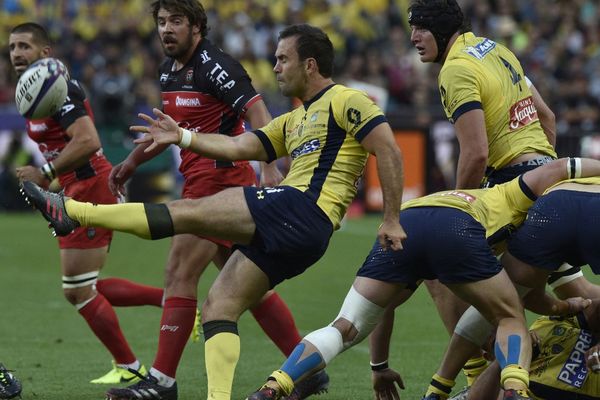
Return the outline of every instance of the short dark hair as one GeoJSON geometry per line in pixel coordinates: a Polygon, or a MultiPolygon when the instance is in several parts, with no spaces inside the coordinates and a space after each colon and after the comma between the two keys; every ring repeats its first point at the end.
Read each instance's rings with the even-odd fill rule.
{"type": "Polygon", "coordinates": [[[13,27],[9,34],[27,33],[31,33],[33,39],[35,43],[44,46],[51,46],[52,42],[50,38],[48,33],[44,27],[34,22],[26,22],[13,27]]]}
{"type": "Polygon", "coordinates": [[[296,24],[288,27],[280,32],[278,40],[297,36],[296,47],[297,52],[301,61],[311,58],[315,59],[319,69],[319,73],[326,78],[333,76],[333,71],[334,51],[332,43],[326,33],[319,28],[306,24],[296,24]]]}
{"type": "Polygon", "coordinates": [[[191,25],[199,27],[202,37],[206,37],[209,29],[208,24],[207,15],[201,3],[196,0],[155,0],[151,6],[155,24],[157,21],[159,9],[163,8],[172,13],[177,11],[187,17],[191,25]]]}

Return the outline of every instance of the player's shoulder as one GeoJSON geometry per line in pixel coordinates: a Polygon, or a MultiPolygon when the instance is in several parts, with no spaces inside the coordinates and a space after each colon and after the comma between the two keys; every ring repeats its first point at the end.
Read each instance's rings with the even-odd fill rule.
{"type": "Polygon", "coordinates": [[[171,71],[173,63],[174,63],[174,59],[169,57],[166,57],[161,63],[159,66],[158,70],[160,75],[164,73],[168,74],[171,71]]]}
{"type": "Polygon", "coordinates": [[[220,68],[225,69],[234,68],[241,68],[241,64],[232,56],[224,51],[208,39],[203,39],[194,53],[193,60],[195,68],[205,68],[214,69],[218,64],[220,68]]]}
{"type": "Polygon", "coordinates": [[[332,98],[332,102],[360,101],[365,100],[371,100],[366,92],[362,90],[349,87],[340,84],[336,84],[329,88],[332,98]]]}
{"type": "Polygon", "coordinates": [[[81,83],[75,79],[71,79],[67,81],[68,95],[69,96],[76,96],[74,97],[85,99],[86,97],[85,91],[81,83]]]}

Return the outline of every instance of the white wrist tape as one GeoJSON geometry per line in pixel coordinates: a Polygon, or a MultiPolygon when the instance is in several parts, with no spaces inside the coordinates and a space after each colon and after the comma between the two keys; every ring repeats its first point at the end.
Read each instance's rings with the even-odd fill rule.
{"type": "Polygon", "coordinates": [[[567,173],[568,179],[571,179],[580,178],[582,174],[582,169],[581,158],[576,157],[574,158],[569,157],[567,161],[567,173]]]}
{"type": "Polygon", "coordinates": [[[44,164],[40,169],[42,173],[48,180],[52,181],[56,176],[56,171],[52,162],[47,162],[49,163],[44,164]]]}
{"type": "Polygon", "coordinates": [[[179,144],[178,142],[178,146],[185,149],[189,148],[192,142],[193,134],[192,132],[186,129],[180,128],[181,134],[181,138],[179,144]]]}

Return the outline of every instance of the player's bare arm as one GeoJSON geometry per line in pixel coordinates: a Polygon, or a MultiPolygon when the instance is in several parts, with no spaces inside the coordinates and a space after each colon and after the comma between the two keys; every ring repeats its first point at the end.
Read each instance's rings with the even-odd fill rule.
{"type": "Polygon", "coordinates": [[[532,94],[533,101],[538,113],[538,117],[543,130],[547,138],[549,143],[554,147],[556,146],[556,120],[555,115],[549,107],[545,102],[538,91],[533,84],[530,87],[532,94]]]}
{"type": "Polygon", "coordinates": [[[146,151],[147,147],[149,147],[151,143],[142,143],[135,147],[125,160],[113,167],[108,178],[108,186],[114,196],[125,195],[125,183],[129,180],[136,170],[138,166],[162,153],[169,145],[164,145],[156,146],[153,151],[146,151]]]}
{"type": "Polygon", "coordinates": [[[484,176],[488,157],[488,142],[485,127],[485,119],[483,110],[479,109],[475,109],[467,112],[460,116],[454,124],[456,131],[457,138],[459,142],[460,151],[457,168],[456,188],[461,189],[471,189],[479,187],[484,176]]]}
{"type": "MultiPolygon", "coordinates": [[[[71,140],[52,163],[57,175],[74,170],[87,162],[92,155],[101,148],[99,137],[93,122],[89,116],[82,116],[74,121],[66,130],[67,135],[72,138],[71,140]]],[[[44,182],[46,178],[38,168],[31,166],[27,166],[16,169],[17,177],[21,180],[30,180],[37,183],[44,182]]]]}
{"type": "MultiPolygon", "coordinates": [[[[262,99],[253,103],[246,112],[245,116],[245,120],[249,122],[252,129],[257,129],[267,125],[272,119],[270,114],[263,100],[262,99]]],[[[270,163],[262,162],[260,164],[260,184],[264,186],[276,186],[283,180],[283,176],[277,167],[275,162],[270,163]]]]}
{"type": "Polygon", "coordinates": [[[545,190],[556,183],[569,178],[571,173],[569,168],[578,169],[578,177],[583,177],[600,176],[600,161],[586,158],[567,158],[556,160],[535,169],[527,172],[523,175],[523,179],[526,185],[531,189],[534,194],[538,196],[542,195],[545,190]]]}
{"type": "Polygon", "coordinates": [[[387,124],[378,124],[365,138],[361,143],[364,148],[372,154],[376,156],[378,173],[383,193],[384,209],[383,222],[379,229],[378,236],[380,244],[387,249],[398,250],[402,249],[402,240],[406,239],[406,234],[399,222],[399,214],[401,205],[403,188],[403,169],[402,156],[393,136],[390,126],[387,124]]]}
{"type": "Polygon", "coordinates": [[[214,159],[231,161],[242,160],[251,160],[266,161],[268,157],[263,145],[254,133],[246,132],[238,136],[232,137],[219,134],[201,133],[201,134],[180,128],[172,118],[158,109],[153,108],[155,119],[145,114],[137,114],[140,118],[147,122],[149,126],[133,126],[129,128],[133,131],[144,133],[144,137],[133,141],[137,144],[151,143],[145,151],[153,151],[158,145],[176,144],[198,154],[214,159]]]}

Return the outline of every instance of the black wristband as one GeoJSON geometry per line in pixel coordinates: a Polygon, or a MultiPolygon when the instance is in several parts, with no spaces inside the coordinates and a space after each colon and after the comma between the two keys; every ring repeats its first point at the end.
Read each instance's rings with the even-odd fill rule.
{"type": "Polygon", "coordinates": [[[389,365],[387,360],[383,362],[376,364],[371,363],[371,370],[374,371],[381,371],[389,368],[389,365]]]}

